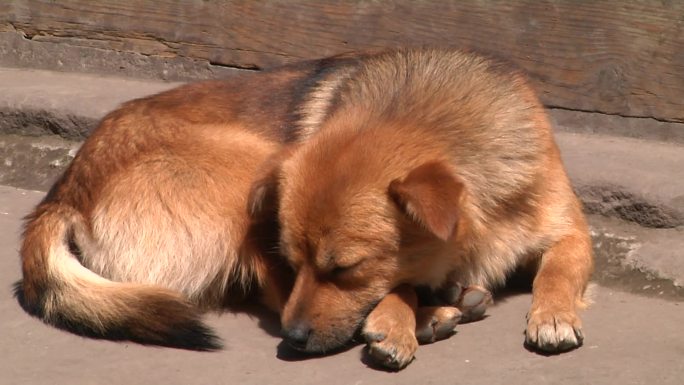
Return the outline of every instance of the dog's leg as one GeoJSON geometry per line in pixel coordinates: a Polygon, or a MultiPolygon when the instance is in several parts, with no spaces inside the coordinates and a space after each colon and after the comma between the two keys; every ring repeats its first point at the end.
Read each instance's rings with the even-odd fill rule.
{"type": "Polygon", "coordinates": [[[391,369],[401,369],[411,362],[418,347],[418,342],[416,338],[416,320],[417,298],[414,287],[408,285],[402,285],[390,292],[375,308],[366,319],[363,330],[363,334],[368,344],[369,354],[380,364],[391,369]]]}
{"type": "MultiPolygon", "coordinates": [[[[547,352],[559,352],[569,350],[581,345],[583,340],[582,327],[580,320],[576,313],[577,308],[582,306],[582,300],[592,268],[592,255],[590,239],[587,232],[581,229],[563,237],[543,254],[538,271],[533,283],[533,302],[529,313],[526,334],[526,345],[547,352]]],[[[579,219],[583,225],[583,220],[579,219]]]]}
{"type": "Polygon", "coordinates": [[[417,307],[417,298],[414,288],[408,285],[402,285],[394,290],[381,301],[366,319],[363,333],[369,345],[369,354],[379,363],[390,368],[399,369],[411,363],[419,343],[424,344],[430,343],[447,338],[452,335],[462,317],[462,313],[458,308],[451,306],[423,306],[417,307]]]}

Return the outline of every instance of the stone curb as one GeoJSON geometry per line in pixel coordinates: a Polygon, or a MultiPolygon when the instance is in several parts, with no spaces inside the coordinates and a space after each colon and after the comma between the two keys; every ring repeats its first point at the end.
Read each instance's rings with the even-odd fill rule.
{"type": "Polygon", "coordinates": [[[0,133],[9,134],[35,135],[56,134],[68,139],[84,139],[88,131],[94,127],[99,119],[125,101],[160,92],[182,84],[178,82],[145,81],[84,74],[62,73],[49,71],[0,68],[0,133]]]}

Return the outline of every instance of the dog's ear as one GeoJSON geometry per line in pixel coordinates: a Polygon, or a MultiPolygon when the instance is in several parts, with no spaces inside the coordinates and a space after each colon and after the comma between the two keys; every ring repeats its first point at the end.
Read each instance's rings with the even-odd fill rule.
{"type": "Polygon", "coordinates": [[[270,156],[260,167],[249,193],[247,206],[250,217],[254,219],[258,218],[266,214],[271,214],[277,212],[279,194],[278,193],[280,173],[280,168],[283,161],[289,157],[291,153],[291,149],[284,149],[270,156]]]}
{"type": "Polygon", "coordinates": [[[428,162],[414,169],[404,179],[394,179],[389,186],[389,194],[406,215],[444,241],[450,238],[458,221],[459,209],[463,185],[448,167],[443,162],[428,162]]]}

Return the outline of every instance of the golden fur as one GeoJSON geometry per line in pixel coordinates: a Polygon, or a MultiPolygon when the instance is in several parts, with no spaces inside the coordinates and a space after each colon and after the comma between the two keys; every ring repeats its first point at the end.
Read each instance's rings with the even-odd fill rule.
{"type": "MultiPolygon", "coordinates": [[[[22,250],[24,280],[17,290],[26,309],[50,323],[89,335],[200,349],[216,348],[217,340],[201,323],[199,309],[215,309],[250,294],[281,314],[285,337],[302,351],[325,352],[345,344],[366,319],[364,333],[385,364],[399,368],[409,363],[417,347],[416,336],[436,322],[453,326],[460,316],[454,307],[424,308],[417,306],[413,286],[425,285],[437,290],[454,282],[489,287],[502,284],[514,269],[524,267],[535,272],[533,305],[528,317],[527,344],[543,350],[565,350],[581,344],[581,325],[577,314],[592,266],[590,243],[581,208],[569,185],[544,110],[523,75],[496,61],[456,50],[418,49],[333,57],[220,81],[199,83],[128,103],[105,118],[82,147],[69,169],[28,219],[22,250]]],[[[425,341],[445,337],[430,332],[425,341]]]]}
{"type": "Polygon", "coordinates": [[[366,59],[338,93],[339,104],[322,125],[284,161],[277,171],[282,250],[297,272],[296,282],[282,317],[285,330],[307,330],[306,350],[326,350],[343,343],[363,320],[371,306],[400,284],[425,285],[436,288],[450,282],[493,287],[502,284],[511,272],[521,266],[535,270],[534,298],[528,321],[527,344],[546,351],[566,350],[582,343],[581,325],[575,310],[580,307],[592,265],[590,242],[581,208],[565,174],[544,110],[522,74],[476,55],[446,50],[409,50],[380,54],[366,59]],[[331,303],[336,303],[336,312],[326,311],[331,303]]]}

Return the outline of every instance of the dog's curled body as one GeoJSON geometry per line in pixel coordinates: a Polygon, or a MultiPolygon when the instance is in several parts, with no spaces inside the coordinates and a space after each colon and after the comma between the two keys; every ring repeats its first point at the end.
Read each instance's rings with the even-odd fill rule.
{"type": "Polygon", "coordinates": [[[569,185],[544,111],[524,76],[495,61],[471,53],[445,49],[410,49],[371,54],[345,55],[288,66],[258,74],[246,74],[227,80],[194,84],[128,103],[106,117],[83,145],[72,164],[28,219],[21,251],[24,278],[17,291],[26,309],[50,323],[91,335],[200,349],[216,347],[216,340],[199,320],[200,308],[220,308],[249,289],[257,289],[262,302],[281,313],[286,336],[297,336],[303,350],[323,352],[345,344],[375,304],[394,288],[404,284],[438,286],[450,280],[489,287],[502,283],[513,269],[523,266],[535,271],[534,300],[528,323],[528,342],[548,351],[576,346],[569,333],[580,330],[575,310],[581,301],[591,267],[591,250],[580,206],[569,185]],[[289,264],[272,251],[279,245],[289,264]]]}

